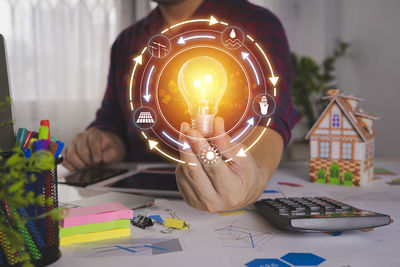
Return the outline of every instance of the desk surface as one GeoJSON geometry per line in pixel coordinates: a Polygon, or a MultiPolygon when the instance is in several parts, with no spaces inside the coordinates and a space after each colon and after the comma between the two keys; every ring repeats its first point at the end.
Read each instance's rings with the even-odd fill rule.
{"type": "MultiPolygon", "coordinates": [[[[266,191],[261,197],[319,196],[329,196],[357,207],[390,215],[393,220],[393,224],[368,231],[352,231],[334,235],[327,233],[295,233],[283,232],[274,228],[251,208],[232,214],[211,214],[193,209],[181,200],[173,199],[157,199],[154,207],[149,214],[168,216],[166,209],[172,209],[176,215],[190,223],[190,231],[174,231],[168,234],[161,233],[163,226],[157,225],[143,230],[132,226],[132,236],[128,239],[120,239],[62,247],[63,257],[51,266],[117,266],[129,265],[142,266],[154,266],[158,265],[169,266],[245,266],[295,266],[286,261],[291,255],[304,265],[323,266],[400,266],[398,247],[400,239],[400,185],[389,185],[392,180],[400,178],[400,162],[377,162],[374,167],[383,167],[396,174],[376,174],[376,178],[363,188],[313,184],[307,180],[308,167],[306,163],[287,163],[282,165],[269,181],[266,191]],[[153,243],[168,242],[170,250],[159,252],[153,243]],[[290,182],[300,185],[296,187],[290,186],[290,182]],[[289,253],[312,253],[310,254],[288,254],[289,253]],[[99,254],[99,249],[105,253],[99,254]]],[[[62,203],[102,193],[88,190],[72,188],[64,185],[60,187],[59,198],[62,203]]],[[[135,211],[137,215],[143,211],[135,211]]]]}

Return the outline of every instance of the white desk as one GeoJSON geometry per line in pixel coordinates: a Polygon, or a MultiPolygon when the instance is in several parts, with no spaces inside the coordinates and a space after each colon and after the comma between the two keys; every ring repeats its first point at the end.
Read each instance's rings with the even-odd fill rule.
{"type": "MultiPolygon", "coordinates": [[[[400,240],[400,185],[389,185],[387,182],[400,177],[400,162],[376,162],[375,167],[384,167],[398,175],[376,175],[382,178],[370,182],[367,186],[360,188],[318,184],[310,183],[307,178],[308,168],[306,163],[284,163],[274,175],[268,185],[267,190],[275,190],[279,193],[266,193],[261,197],[298,196],[309,195],[313,196],[322,195],[329,196],[357,207],[390,215],[394,222],[387,226],[378,228],[368,232],[357,231],[345,232],[335,236],[325,233],[297,233],[283,232],[276,229],[250,208],[248,212],[230,215],[211,214],[192,209],[181,200],[156,199],[156,206],[150,213],[165,216],[165,209],[171,207],[180,218],[190,222],[190,231],[175,231],[168,235],[160,233],[162,226],[158,225],[142,230],[132,226],[132,239],[114,240],[105,244],[95,243],[89,246],[83,244],[74,246],[62,247],[63,257],[51,266],[123,266],[128,265],[141,266],[242,266],[258,258],[266,266],[294,266],[280,258],[289,253],[311,253],[325,260],[319,266],[400,266],[400,259],[398,247],[400,240]],[[139,252],[125,252],[117,250],[101,257],[90,257],[90,251],[102,246],[137,244],[157,242],[156,238],[162,238],[168,242],[178,242],[181,248],[176,251],[157,255],[155,249],[139,252]],[[302,185],[297,187],[279,184],[277,182],[286,182],[302,185]]],[[[60,201],[66,202],[99,193],[82,189],[78,191],[64,186],[60,191],[60,201]]]]}

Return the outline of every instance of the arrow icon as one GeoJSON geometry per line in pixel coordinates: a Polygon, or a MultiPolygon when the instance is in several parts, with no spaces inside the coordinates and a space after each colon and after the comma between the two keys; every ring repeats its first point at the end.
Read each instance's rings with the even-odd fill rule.
{"type": "Polygon", "coordinates": [[[158,144],[158,142],[151,140],[149,140],[149,144],[150,150],[153,150],[158,144]]]}
{"type": "Polygon", "coordinates": [[[207,35],[195,35],[197,36],[192,36],[184,38],[183,36],[180,37],[177,43],[183,45],[181,44],[186,44],[186,41],[193,39],[205,38],[206,39],[216,39],[216,37],[215,36],[207,35]]]}
{"type": "Polygon", "coordinates": [[[142,63],[142,55],[138,55],[140,56],[135,57],[133,60],[137,63],[141,65],[142,63]]]}
{"type": "Polygon", "coordinates": [[[149,85],[151,76],[154,70],[154,65],[153,65],[150,70],[147,80],[146,89],[146,93],[143,97],[148,103],[150,99],[151,98],[151,94],[149,94],[149,85]]]}
{"type": "Polygon", "coordinates": [[[252,62],[249,57],[249,53],[243,52],[241,52],[241,53],[243,60],[247,60],[251,66],[256,77],[257,83],[257,85],[260,85],[260,83],[258,75],[253,63],[252,62]]]}
{"type": "Polygon", "coordinates": [[[247,131],[250,127],[254,125],[254,118],[249,118],[251,119],[247,120],[247,125],[244,130],[235,137],[229,141],[231,142],[231,143],[235,141],[247,131]]]}
{"type": "Polygon", "coordinates": [[[170,136],[164,131],[162,131],[162,134],[168,138],[168,139],[177,144],[183,147],[181,148],[184,149],[184,150],[190,148],[190,146],[187,142],[181,143],[178,141],[174,139],[170,136]]]}
{"type": "Polygon", "coordinates": [[[244,149],[242,147],[237,154],[236,156],[239,157],[246,157],[246,153],[244,149]]]}
{"type": "Polygon", "coordinates": [[[269,79],[273,85],[274,86],[276,86],[277,80],[278,82],[279,77],[275,76],[271,77],[269,79]]]}
{"type": "Polygon", "coordinates": [[[215,17],[211,16],[209,20],[209,25],[213,25],[219,23],[219,22],[215,17]]]}

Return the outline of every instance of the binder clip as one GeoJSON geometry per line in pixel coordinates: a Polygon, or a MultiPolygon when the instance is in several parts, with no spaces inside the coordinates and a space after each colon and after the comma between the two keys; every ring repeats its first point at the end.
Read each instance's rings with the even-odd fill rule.
{"type": "Polygon", "coordinates": [[[162,233],[171,233],[174,229],[183,230],[189,229],[189,223],[181,219],[170,209],[166,209],[165,211],[170,214],[171,218],[169,218],[169,217],[165,219],[164,226],[168,228],[166,229],[161,230],[162,233]]]}
{"type": "Polygon", "coordinates": [[[153,223],[151,218],[147,217],[147,216],[149,209],[155,204],[152,202],[148,202],[146,208],[144,212],[144,215],[138,215],[135,219],[131,221],[133,225],[140,228],[145,229],[146,227],[153,226],[153,223]]]}
{"type": "Polygon", "coordinates": [[[152,222],[151,218],[141,215],[140,215],[134,219],[132,222],[133,225],[143,229],[147,228],[145,227],[153,226],[153,222],[152,222]]]}

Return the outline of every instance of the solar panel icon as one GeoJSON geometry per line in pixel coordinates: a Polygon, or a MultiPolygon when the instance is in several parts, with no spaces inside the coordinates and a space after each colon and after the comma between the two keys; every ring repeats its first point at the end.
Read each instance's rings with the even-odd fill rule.
{"type": "Polygon", "coordinates": [[[154,120],[150,112],[142,111],[144,112],[140,112],[139,116],[136,122],[137,123],[154,123],[154,120]]]}
{"type": "Polygon", "coordinates": [[[138,108],[134,113],[133,120],[133,121],[136,127],[142,130],[147,130],[153,127],[156,121],[156,114],[152,108],[146,106],[138,108]]]}

